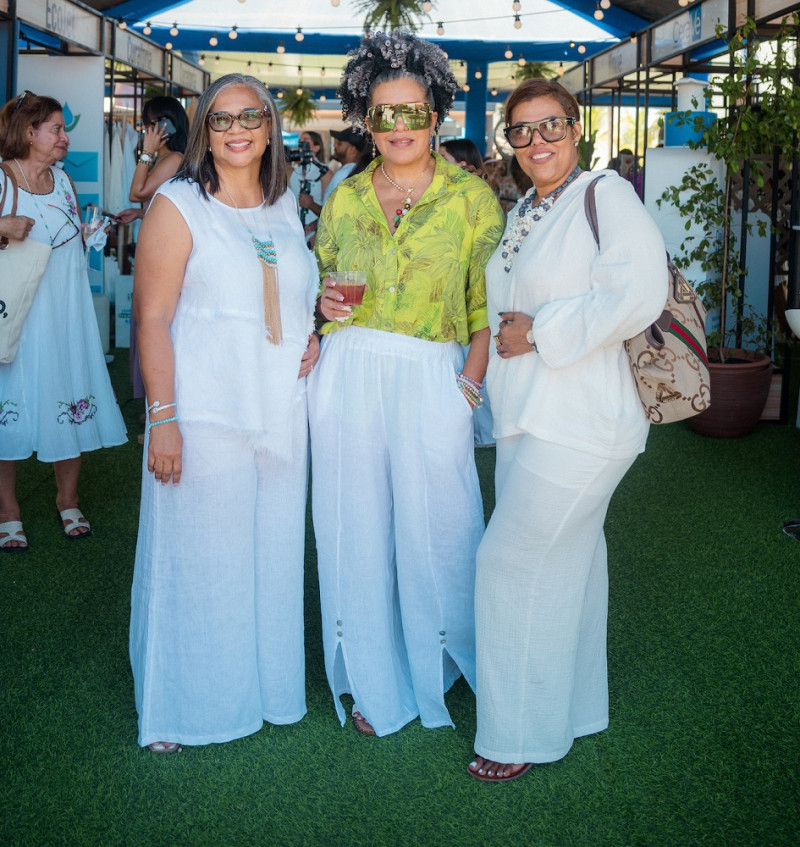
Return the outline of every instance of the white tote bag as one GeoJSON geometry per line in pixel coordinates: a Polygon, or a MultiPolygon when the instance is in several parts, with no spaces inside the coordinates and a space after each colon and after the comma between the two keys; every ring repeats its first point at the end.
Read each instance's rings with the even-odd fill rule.
{"type": "MultiPolygon", "coordinates": [[[[30,239],[19,241],[2,238],[0,242],[0,364],[7,364],[13,361],[17,351],[23,324],[30,308],[52,251],[50,246],[30,239]]],[[[17,197],[17,186],[9,170],[4,166],[4,188],[0,210],[4,207],[9,187],[13,192],[11,215],[16,215],[17,197]]]]}

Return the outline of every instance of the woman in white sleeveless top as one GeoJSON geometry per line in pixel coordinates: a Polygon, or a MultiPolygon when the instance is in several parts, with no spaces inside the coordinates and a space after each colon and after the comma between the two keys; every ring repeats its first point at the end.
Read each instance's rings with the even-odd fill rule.
{"type": "Polygon", "coordinates": [[[214,82],[200,99],[182,166],[175,179],[159,189],[144,220],[137,251],[134,307],[139,325],[140,356],[148,407],[140,523],[132,596],[130,647],[139,722],[139,744],[157,752],[179,752],[180,745],[223,742],[256,732],[264,721],[288,725],[305,714],[303,632],[303,568],[308,442],[305,381],[320,352],[312,327],[317,268],[305,244],[294,197],[288,192],[278,112],[264,85],[250,76],[230,74],[214,82]]]}

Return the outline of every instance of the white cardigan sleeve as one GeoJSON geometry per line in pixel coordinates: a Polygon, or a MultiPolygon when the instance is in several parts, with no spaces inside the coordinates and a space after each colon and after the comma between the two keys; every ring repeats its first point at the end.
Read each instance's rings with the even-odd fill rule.
{"type": "MultiPolygon", "coordinates": [[[[596,183],[596,202],[599,226],[600,246],[591,265],[589,285],[579,296],[552,300],[539,308],[534,317],[533,332],[541,358],[551,368],[569,367],[600,348],[616,345],[640,332],[659,317],[666,303],[668,280],[664,241],[655,223],[645,209],[630,183],[613,173],[596,183]]],[[[563,243],[563,261],[567,273],[585,273],[586,269],[571,263],[570,243],[563,243]]],[[[594,243],[588,221],[576,228],[573,221],[570,238],[577,232],[594,243]]]]}

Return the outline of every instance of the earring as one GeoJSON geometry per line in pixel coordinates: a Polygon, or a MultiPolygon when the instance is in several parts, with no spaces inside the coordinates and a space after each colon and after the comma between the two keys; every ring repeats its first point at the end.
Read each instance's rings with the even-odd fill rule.
{"type": "Polygon", "coordinates": [[[270,145],[271,141],[272,140],[268,137],[266,140],[266,146],[268,147],[270,145]]]}
{"type": "Polygon", "coordinates": [[[579,146],[579,142],[577,139],[574,143],[574,146],[577,147],[579,146]]]}
{"type": "Polygon", "coordinates": [[[374,138],[372,138],[372,155],[373,159],[377,157],[378,153],[374,138]]]}

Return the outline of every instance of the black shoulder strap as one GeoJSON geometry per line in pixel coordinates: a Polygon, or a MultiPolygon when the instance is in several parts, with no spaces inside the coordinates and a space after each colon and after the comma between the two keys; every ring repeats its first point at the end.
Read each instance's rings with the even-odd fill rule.
{"type": "Polygon", "coordinates": [[[593,236],[598,248],[600,247],[598,221],[595,196],[595,186],[598,181],[604,178],[605,174],[601,174],[591,181],[585,192],[584,199],[584,205],[586,217],[592,231],[593,236]]]}

